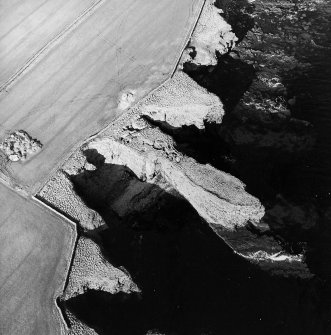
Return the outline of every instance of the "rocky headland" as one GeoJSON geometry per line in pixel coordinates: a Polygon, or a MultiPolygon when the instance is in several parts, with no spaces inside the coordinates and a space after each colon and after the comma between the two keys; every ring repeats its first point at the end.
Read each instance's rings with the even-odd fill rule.
{"type": "MultiPolygon", "coordinates": [[[[323,192],[319,193],[308,185],[296,188],[305,179],[301,176],[312,156],[321,154],[317,146],[320,141],[312,118],[306,118],[303,105],[308,99],[306,89],[297,84],[297,80],[309,80],[317,59],[330,51],[330,5],[327,1],[315,0],[281,1],[208,0],[175,75],[98,134],[87,140],[64,164],[39,192],[38,197],[77,223],[80,234],[61,305],[73,334],[219,334],[222,328],[226,334],[241,334],[245,329],[262,335],[266,325],[274,325],[269,334],[328,334],[331,305],[328,299],[322,297],[331,287],[316,258],[323,257],[324,264],[330,251],[322,251],[316,240],[326,244],[329,236],[330,203],[323,192]],[[218,309],[228,317],[222,326],[214,319],[218,309]],[[227,310],[228,305],[239,310],[234,312],[242,325],[233,323],[234,316],[227,310]],[[95,305],[95,311],[85,313],[91,304],[95,305]],[[324,199],[320,203],[315,195],[324,199]],[[239,296],[246,300],[238,302],[239,296]]],[[[119,98],[119,108],[125,108],[134,101],[134,91],[119,98]]],[[[325,178],[320,177],[320,184],[326,184],[325,178]]]]}

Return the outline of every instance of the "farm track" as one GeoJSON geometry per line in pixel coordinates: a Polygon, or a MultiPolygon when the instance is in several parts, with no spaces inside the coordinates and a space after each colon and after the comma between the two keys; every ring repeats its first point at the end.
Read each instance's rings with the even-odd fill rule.
{"type": "MultiPolygon", "coordinates": [[[[184,52],[193,33],[197,25],[202,13],[204,7],[206,3],[206,0],[201,0],[199,9],[198,14],[187,35],[184,40],[182,45],[178,53],[179,55],[176,61],[172,71],[168,78],[163,82],[151,90],[131,107],[132,109],[136,106],[149,96],[166,84],[175,74],[177,70],[181,60],[184,52]]],[[[78,142],[69,152],[67,152],[64,156],[62,160],[52,169],[48,176],[45,177],[31,192],[31,194],[38,194],[41,189],[42,189],[49,179],[60,167],[63,163],[65,161],[82,145],[82,142],[78,142]]],[[[119,119],[123,115],[120,115],[109,124],[107,124],[101,129],[100,129],[95,133],[91,135],[86,139],[82,141],[88,141],[92,140],[96,137],[105,132],[111,127],[114,122],[119,119]]],[[[192,4],[191,11],[193,14],[194,10],[194,4],[192,4]]],[[[112,46],[115,47],[116,45],[112,43],[112,46]]],[[[38,199],[41,201],[43,199],[38,199]]],[[[1,174],[0,179],[1,181],[1,174]]]]}
{"type": "Polygon", "coordinates": [[[138,101],[169,78],[174,72],[181,54],[186,44],[202,8],[203,0],[186,0],[179,2],[163,0],[156,4],[152,1],[114,0],[109,2],[101,1],[96,2],[77,19],[49,42],[30,59],[3,85],[3,89],[0,93],[0,121],[2,125],[0,137],[4,137],[6,132],[15,129],[23,129],[43,143],[45,147],[39,154],[23,164],[9,164],[12,174],[1,179],[10,179],[14,185],[19,185],[30,194],[34,193],[42,183],[79,143],[92,134],[100,131],[124,112],[117,108],[117,101],[122,91],[129,88],[137,90],[136,101],[138,101]],[[143,15],[147,11],[152,12],[147,16],[143,15]],[[175,20],[176,25],[168,25],[175,20]],[[160,17],[156,20],[158,13],[160,17]]]}
{"type": "Polygon", "coordinates": [[[77,19],[58,34],[39,50],[15,73],[3,84],[0,87],[0,92],[7,90],[11,86],[18,80],[28,71],[45,55],[53,48],[58,44],[71,32],[99,7],[106,0],[98,0],[88,8],[82,13],[81,13],[77,19]]]}
{"type": "MultiPolygon", "coordinates": [[[[22,226],[29,226],[28,231],[32,239],[37,241],[38,249],[35,244],[27,244],[23,241],[16,239],[17,234],[12,235],[7,239],[6,235],[12,230],[2,230],[2,236],[7,242],[1,244],[0,261],[3,272],[7,279],[0,277],[0,286],[6,290],[0,294],[1,301],[6,301],[11,297],[17,297],[19,287],[20,293],[14,304],[3,304],[0,310],[0,333],[13,335],[20,334],[65,334],[65,321],[55,300],[63,291],[74,252],[77,236],[76,223],[69,218],[63,215],[33,195],[37,190],[38,183],[26,189],[24,185],[19,185],[12,165],[5,164],[5,160],[1,156],[0,180],[4,185],[0,185],[0,196],[4,197],[1,223],[0,230],[10,221],[11,229],[22,232],[22,226]],[[4,257],[10,253],[15,254],[15,248],[23,251],[23,256],[10,261],[4,257]],[[42,300],[44,314],[36,313],[39,306],[33,299],[42,300]],[[52,273],[51,280],[47,280],[47,289],[42,288],[45,283],[44,273],[52,273]],[[13,270],[8,268],[18,260],[18,264],[13,270]],[[20,191],[21,195],[8,188],[8,186],[20,191]],[[21,267],[30,269],[21,274],[21,267]],[[57,236],[61,229],[66,231],[57,236]],[[52,238],[52,243],[48,242],[47,238],[52,238]],[[46,243],[47,253],[45,247],[41,243],[46,243]],[[27,287],[32,279],[33,283],[27,287]],[[40,264],[45,267],[40,269],[40,264]],[[44,294],[48,296],[38,297],[44,294]]],[[[1,104],[1,94],[7,96],[7,90],[13,90],[23,77],[33,72],[41,61],[61,44],[71,34],[101,7],[105,0],[100,0],[95,2],[83,12],[70,24],[48,42],[31,57],[0,87],[0,106],[1,104]]],[[[192,1],[189,16],[190,26],[181,44],[174,49],[175,61],[168,63],[167,78],[161,77],[147,88],[139,100],[155,90],[171,77],[176,70],[179,60],[196,24],[205,0],[186,0],[192,1]]],[[[38,174],[39,180],[46,180],[63,162],[63,158],[80,146],[87,133],[83,133],[81,138],[73,148],[65,150],[57,164],[44,175],[38,170],[34,170],[34,174],[38,174]]],[[[119,46],[105,37],[100,37],[111,47],[116,49],[116,58],[125,54],[131,63],[137,62],[136,58],[119,46]]],[[[71,100],[82,101],[86,99],[105,99],[101,93],[83,97],[76,96],[71,100]]],[[[0,131],[0,138],[7,134],[9,130],[3,122],[0,131]]],[[[28,110],[26,115],[21,116],[21,120],[27,120],[35,115],[28,110]]],[[[104,120],[95,131],[99,132],[101,128],[107,128],[108,120],[104,120]]],[[[122,90],[128,82],[118,83],[122,90]]],[[[122,115],[115,114],[112,122],[122,115]]],[[[121,27],[125,22],[125,17],[121,21],[121,27]]],[[[147,67],[142,64],[142,69],[146,71],[147,67]]],[[[120,73],[117,64],[118,78],[120,73]]]]}

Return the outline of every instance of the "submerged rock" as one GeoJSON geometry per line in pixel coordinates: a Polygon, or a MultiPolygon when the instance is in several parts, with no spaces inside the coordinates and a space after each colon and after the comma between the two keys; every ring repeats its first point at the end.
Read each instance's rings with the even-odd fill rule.
{"type": "MultiPolygon", "coordinates": [[[[181,273],[165,292],[153,291],[152,299],[174,294],[179,300],[176,288],[182,289],[177,279],[183,277],[186,259],[183,255],[185,250],[202,259],[189,275],[186,283],[195,280],[209,284],[193,287],[205,295],[206,290],[218,290],[218,286],[226,287],[220,296],[235,302],[233,295],[226,296],[228,274],[235,258],[249,267],[247,281],[257,265],[269,273],[287,277],[312,278],[312,274],[306,264],[305,246],[298,250],[287,245],[291,231],[297,229],[308,232],[315,228],[318,216],[313,206],[302,207],[277,196],[271,205],[261,196],[257,195],[270,206],[266,210],[259,199],[246,191],[246,185],[213,161],[186,156],[190,151],[182,151],[176,142],[186,132],[186,139],[197,133],[196,143],[207,134],[216,146],[227,146],[229,160],[234,167],[238,160],[239,170],[244,170],[249,163],[265,168],[254,172],[259,180],[266,177],[261,173],[282,164],[289,157],[303,154],[310,150],[314,143],[311,124],[293,117],[293,112],[300,98],[290,94],[285,78],[291,73],[305,71],[307,64],[298,56],[303,49],[321,48],[319,36],[309,29],[312,24],[316,25],[320,19],[310,22],[308,18],[323,1],[227,1],[217,0],[216,5],[240,9],[232,18],[225,12],[224,16],[233,26],[233,31],[213,2],[208,0],[184,57],[188,72],[203,88],[184,73],[180,72],[141,102],[123,118],[116,120],[106,132],[85,144],[77,157],[64,167],[62,172],[41,191],[42,195],[57,207],[76,218],[82,228],[95,237],[104,237],[100,243],[108,244],[109,252],[121,264],[131,258],[137,276],[155,276],[155,263],[162,269],[156,283],[163,277],[170,281],[172,269],[181,273]],[[204,235],[198,229],[206,222],[210,227],[205,227],[217,243],[229,249],[230,267],[223,259],[218,273],[225,284],[221,285],[206,268],[219,262],[219,253],[215,263],[207,261],[214,254],[212,247],[204,256],[192,236],[204,235]],[[186,244],[181,245],[182,237],[179,232],[181,224],[189,226],[195,232],[188,235],[186,244]],[[171,245],[182,261],[169,267],[167,263],[177,259],[169,251],[171,245]],[[165,197],[171,198],[173,206],[162,208],[165,197]],[[154,262],[145,261],[151,254],[154,262]],[[131,251],[124,255],[123,246],[131,251]],[[65,194],[54,198],[54,192],[65,194]],[[190,226],[195,215],[196,226],[190,226]],[[206,263],[205,271],[201,270],[202,262],[206,263]],[[177,215],[186,206],[187,211],[177,215]]],[[[77,249],[65,294],[65,300],[89,290],[105,291],[113,294],[119,292],[140,292],[125,269],[113,267],[101,254],[101,250],[92,239],[81,237],[78,242],[77,249]]],[[[128,91],[121,96],[118,108],[124,110],[134,103],[135,91],[128,91]]],[[[237,286],[243,287],[240,292],[245,295],[248,287],[255,296],[262,279],[246,286],[245,277],[237,286]]],[[[72,330],[77,329],[77,334],[95,332],[71,316],[72,330]]],[[[153,324],[140,332],[151,335],[164,333],[163,329],[153,324]]],[[[258,269],[265,277],[266,287],[275,278],[258,269]]],[[[272,286],[279,298],[283,302],[282,291],[272,286]]],[[[213,306],[209,297],[213,295],[207,295],[206,305],[213,306]]],[[[285,328],[276,323],[278,332],[285,328]]],[[[212,240],[209,236],[203,243],[207,244],[212,240]]],[[[282,308],[271,316],[283,313],[282,308]]],[[[249,192],[255,194],[250,184],[249,192]]],[[[192,289],[187,295],[196,294],[192,289]]],[[[309,281],[297,281],[305,284],[309,281]]]]}
{"type": "Polygon", "coordinates": [[[278,195],[275,202],[272,207],[267,210],[266,215],[264,219],[274,231],[279,232],[289,232],[293,230],[301,231],[302,232],[306,231],[306,232],[310,231],[316,227],[320,216],[316,208],[313,204],[309,203],[305,204],[297,204],[293,202],[289,201],[282,196],[278,195]]]}
{"type": "MultiPolygon", "coordinates": [[[[151,151],[142,153],[131,147],[109,138],[99,138],[89,143],[86,150],[95,150],[105,158],[104,164],[112,164],[129,168],[132,172],[150,188],[154,185],[173,194],[177,194],[189,202],[198,213],[235,253],[248,260],[273,273],[289,276],[297,276],[308,279],[312,276],[305,263],[304,254],[290,254],[274,239],[265,220],[262,221],[265,211],[259,200],[249,194],[245,190],[245,185],[236,178],[210,166],[200,164],[191,159],[184,157],[179,164],[170,161],[151,149],[151,151]]],[[[136,199],[145,198],[151,207],[155,207],[158,199],[154,192],[143,193],[138,196],[139,190],[133,191],[134,197],[130,196],[130,188],[119,198],[128,200],[120,206],[126,209],[125,215],[129,214],[131,209],[138,210],[147,209],[136,199]]],[[[124,214],[112,205],[112,208],[120,215],[124,214]]]]}

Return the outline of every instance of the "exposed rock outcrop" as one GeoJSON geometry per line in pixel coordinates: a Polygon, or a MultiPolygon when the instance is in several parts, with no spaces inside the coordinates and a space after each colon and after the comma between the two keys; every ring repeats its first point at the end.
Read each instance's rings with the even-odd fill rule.
{"type": "MultiPolygon", "coordinates": [[[[102,228],[104,222],[97,212],[87,207],[79,196],[74,192],[72,183],[68,177],[69,172],[73,173],[78,171],[72,167],[71,169],[58,171],[54,177],[50,179],[46,185],[40,191],[39,195],[42,199],[53,207],[57,208],[58,210],[79,223],[81,228],[86,231],[102,228]]],[[[87,169],[89,169],[88,164],[82,165],[87,169]]],[[[82,159],[85,156],[81,155],[82,159]]]]}
{"type": "Polygon", "coordinates": [[[74,256],[67,283],[62,299],[67,300],[83,293],[87,290],[98,290],[108,292],[112,294],[120,292],[128,293],[135,292],[139,292],[137,285],[132,280],[130,276],[124,271],[114,267],[102,256],[99,246],[89,238],[85,237],[80,237],[78,240],[74,256]]]}
{"type": "Polygon", "coordinates": [[[198,66],[213,66],[217,64],[217,54],[225,54],[234,47],[236,42],[238,39],[232,31],[231,27],[220,14],[223,12],[214,6],[214,0],[207,0],[196,28],[192,36],[188,47],[184,56],[184,60],[198,66]]]}
{"type": "MultiPolygon", "coordinates": [[[[280,244],[274,240],[269,232],[268,225],[264,225],[261,221],[264,215],[264,209],[258,200],[244,191],[244,184],[234,177],[207,165],[198,164],[192,159],[182,158],[179,163],[170,161],[162,155],[163,151],[159,154],[153,150],[146,153],[142,153],[133,148],[133,144],[123,144],[113,139],[107,138],[101,138],[89,143],[86,150],[95,150],[105,158],[104,164],[113,164],[128,167],[140,179],[151,185],[155,185],[170,192],[175,191],[192,205],[200,215],[221,238],[239,255],[259,265],[263,268],[275,273],[280,273],[285,276],[294,275],[305,277],[311,276],[304,262],[303,254],[290,254],[284,250],[280,244]]],[[[125,215],[129,214],[131,209],[143,209],[138,201],[138,190],[134,191],[135,197],[125,195],[122,199],[127,199],[124,203],[120,200],[122,208],[126,208],[125,215]]],[[[118,215],[124,212],[117,211],[118,215]]]]}
{"type": "MultiPolygon", "coordinates": [[[[224,172],[219,160],[207,160],[213,156],[193,155],[181,148],[205,137],[213,146],[224,146],[233,169],[241,179],[248,164],[258,180],[266,177],[261,171],[267,171],[292,161],[292,157],[301,157],[311,149],[314,143],[312,128],[309,123],[293,117],[300,97],[294,96],[288,84],[293,73],[304,73],[309,66],[301,54],[301,50],[323,48],[319,35],[309,30],[321,20],[313,15],[315,10],[323,1],[255,1],[209,0],[183,58],[184,68],[190,76],[180,72],[115,122],[100,135],[88,141],[66,163],[58,174],[45,186],[40,195],[50,203],[76,219],[84,230],[100,238],[100,244],[106,245],[113,254],[112,262],[125,260],[131,267],[129,273],[140,278],[146,286],[164,276],[169,281],[173,269],[181,271],[187,265],[181,251],[195,249],[193,234],[186,236],[188,243],[182,243],[181,227],[195,222],[190,228],[202,236],[197,226],[203,226],[231,254],[230,263],[236,259],[250,267],[249,276],[240,281],[244,294],[255,268],[266,277],[253,283],[253,292],[264,279],[269,286],[269,280],[278,280],[251,264],[282,277],[299,277],[306,280],[288,279],[296,288],[313,276],[306,264],[307,258],[311,256],[300,234],[315,232],[319,214],[311,204],[305,208],[280,196],[270,187],[272,196],[262,190],[260,195],[251,183],[248,190],[262,199],[264,203],[246,191],[246,185],[231,174],[224,172]],[[145,277],[168,246],[180,251],[180,262],[159,272],[150,283],[145,277]],[[157,255],[146,263],[144,258],[148,253],[157,255]],[[183,207],[185,210],[177,221],[177,214],[183,207]],[[181,147],[177,142],[184,138],[186,142],[181,147]],[[198,134],[197,138],[187,140],[193,134],[198,134]],[[156,253],[163,242],[160,254],[156,253]],[[233,29],[226,21],[234,23],[233,29]],[[123,253],[123,246],[130,250],[123,253]],[[215,6],[224,8],[224,13],[215,6]]],[[[103,259],[95,242],[84,237],[78,241],[78,249],[66,293],[68,299],[89,289],[102,290],[110,293],[139,291],[125,270],[114,268],[103,259]],[[93,266],[87,258],[93,253],[93,266]]],[[[134,91],[122,94],[118,108],[127,110],[134,101],[134,91]]],[[[96,333],[70,315],[74,327],[79,332],[96,333]]],[[[155,334],[164,333],[164,329],[149,325],[140,333],[155,334]]],[[[317,248],[325,249],[326,237],[317,248]]],[[[196,278],[189,270],[188,282],[196,278]]],[[[206,287],[196,285],[204,295],[206,287]]],[[[106,297],[96,294],[95,301],[106,297]]],[[[209,271],[203,270],[204,281],[209,271]]],[[[212,291],[214,287],[212,282],[208,288],[212,291]]],[[[228,264],[223,259],[221,267],[228,264]]],[[[170,258],[167,253],[162,260],[170,258]]],[[[167,288],[160,295],[168,293],[167,288]]]]}
{"type": "MultiPolygon", "coordinates": [[[[76,191],[83,190],[96,212],[103,211],[103,206],[110,208],[116,217],[124,218],[139,212],[147,211],[154,207],[165,192],[186,199],[215,232],[238,254],[252,262],[278,268],[290,264],[293,271],[287,272],[306,276],[308,272],[304,265],[302,255],[288,254],[277,241],[270,236],[268,225],[262,222],[265,211],[259,200],[246,192],[244,184],[236,178],[207,164],[201,164],[183,154],[176,149],[173,138],[160,129],[146,122],[146,109],[168,106],[167,114],[178,113],[171,106],[185,109],[186,103],[190,98],[189,90],[183,90],[177,95],[177,87],[197,86],[183,73],[175,75],[173,87],[171,81],[140,103],[126,115],[119,119],[102,135],[86,143],[63,167],[64,174],[69,192],[65,202],[69,202],[76,197],[72,183],[75,184],[76,191]],[[93,199],[98,199],[96,204],[93,199]]],[[[214,113],[221,119],[223,114],[219,100],[202,89],[196,88],[197,97],[192,99],[192,105],[201,106],[217,106],[214,113]]],[[[52,187],[45,187],[42,193],[47,195],[48,199],[59,198],[53,191],[62,189],[60,178],[54,178],[52,187]]],[[[103,220],[92,221],[86,226],[86,210],[74,216],[80,215],[79,219],[84,228],[101,226],[103,220]]],[[[153,120],[153,123],[171,133],[175,131],[170,125],[153,120]]],[[[57,201],[63,207],[63,200],[57,201]]],[[[181,132],[181,127],[175,129],[181,132]]]]}
{"type": "Polygon", "coordinates": [[[174,77],[153,94],[145,103],[141,109],[141,114],[158,123],[162,126],[172,131],[178,130],[184,127],[193,126],[200,130],[205,129],[205,122],[220,124],[224,115],[223,104],[216,95],[210,93],[195,82],[183,72],[177,72],[174,77]]]}
{"type": "Polygon", "coordinates": [[[134,90],[128,90],[130,91],[122,92],[122,93],[119,99],[118,106],[119,109],[122,110],[128,109],[134,102],[136,98],[136,91],[134,90]]]}
{"type": "MultiPolygon", "coordinates": [[[[234,46],[229,54],[217,58],[212,69],[205,66],[198,66],[192,67],[190,60],[184,66],[185,71],[195,80],[209,91],[218,95],[221,99],[227,112],[226,119],[219,131],[220,139],[224,141],[235,151],[257,149],[263,154],[269,149],[287,154],[302,155],[312,149],[314,142],[314,136],[311,125],[307,122],[292,117],[292,111],[296,109],[295,103],[296,99],[286,87],[289,80],[299,73],[303,74],[309,67],[309,63],[301,56],[302,50],[316,47],[311,41],[320,39],[318,34],[304,38],[308,27],[320,20],[313,13],[319,5],[313,1],[300,1],[296,3],[289,1],[271,3],[263,1],[256,1],[252,4],[244,1],[219,1],[215,4],[224,10],[223,16],[234,25],[234,29],[240,34],[240,43],[234,46]]],[[[211,47],[213,43],[209,42],[211,47]]]]}
{"type": "Polygon", "coordinates": [[[66,310],[66,315],[68,320],[70,324],[70,327],[68,335],[98,335],[94,330],[86,325],[78,319],[68,310],[66,310]]]}
{"type": "Polygon", "coordinates": [[[163,333],[162,333],[157,330],[150,330],[145,334],[148,335],[167,335],[163,333]]]}
{"type": "Polygon", "coordinates": [[[5,153],[9,160],[13,161],[13,162],[26,160],[30,155],[35,154],[41,150],[42,146],[41,142],[37,140],[32,138],[26,131],[22,130],[18,130],[11,133],[4,141],[0,143],[0,149],[5,153]]]}
{"type": "Polygon", "coordinates": [[[210,224],[219,225],[223,228],[233,230],[239,227],[246,225],[248,221],[258,224],[264,213],[263,208],[257,199],[251,196],[244,191],[244,184],[237,179],[223,172],[217,170],[208,165],[204,166],[197,163],[190,159],[183,159],[178,167],[173,163],[166,159],[151,153],[147,155],[143,155],[131,148],[112,139],[101,139],[90,142],[87,149],[94,149],[100,154],[105,157],[105,164],[114,164],[127,166],[135,173],[137,177],[149,183],[157,185],[161,187],[166,183],[172,187],[182,196],[189,201],[201,216],[210,224]]]}

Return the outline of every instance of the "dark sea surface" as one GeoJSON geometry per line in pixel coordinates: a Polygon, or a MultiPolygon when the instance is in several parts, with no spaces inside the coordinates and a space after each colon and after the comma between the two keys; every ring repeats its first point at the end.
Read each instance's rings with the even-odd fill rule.
{"type": "MultiPolygon", "coordinates": [[[[293,117],[311,122],[314,128],[316,140],[313,150],[303,159],[287,167],[279,177],[279,188],[285,195],[301,202],[313,204],[322,217],[319,227],[309,239],[307,261],[315,277],[309,280],[283,276],[276,276],[264,271],[240,258],[215,235],[188,204],[170,197],[166,200],[153,220],[153,226],[142,214],[140,228],[133,229],[126,225],[121,228],[110,228],[103,233],[102,238],[105,255],[115,266],[124,266],[142,290],[142,294],[124,295],[112,295],[95,291],[90,291],[66,303],[66,307],[100,334],[133,335],[143,335],[154,329],[154,334],[181,335],[263,335],[331,335],[331,228],[330,215],[326,215],[331,205],[331,22],[325,32],[324,43],[298,56],[300,60],[309,63],[310,67],[303,74],[291,78],[286,85],[290,94],[297,97],[292,110],[293,117]]],[[[101,212],[102,217],[107,221],[107,214],[101,212]]],[[[84,200],[84,193],[79,194],[84,200]]]]}
{"type": "Polygon", "coordinates": [[[304,77],[299,77],[292,84],[293,94],[297,96],[297,104],[293,109],[293,116],[311,122],[314,128],[316,136],[316,143],[312,151],[302,165],[298,165],[295,170],[289,172],[287,181],[291,192],[295,192],[302,193],[306,196],[315,198],[320,201],[325,205],[331,204],[331,31],[327,42],[322,48],[316,50],[310,55],[304,55],[304,59],[312,65],[304,77]]]}

